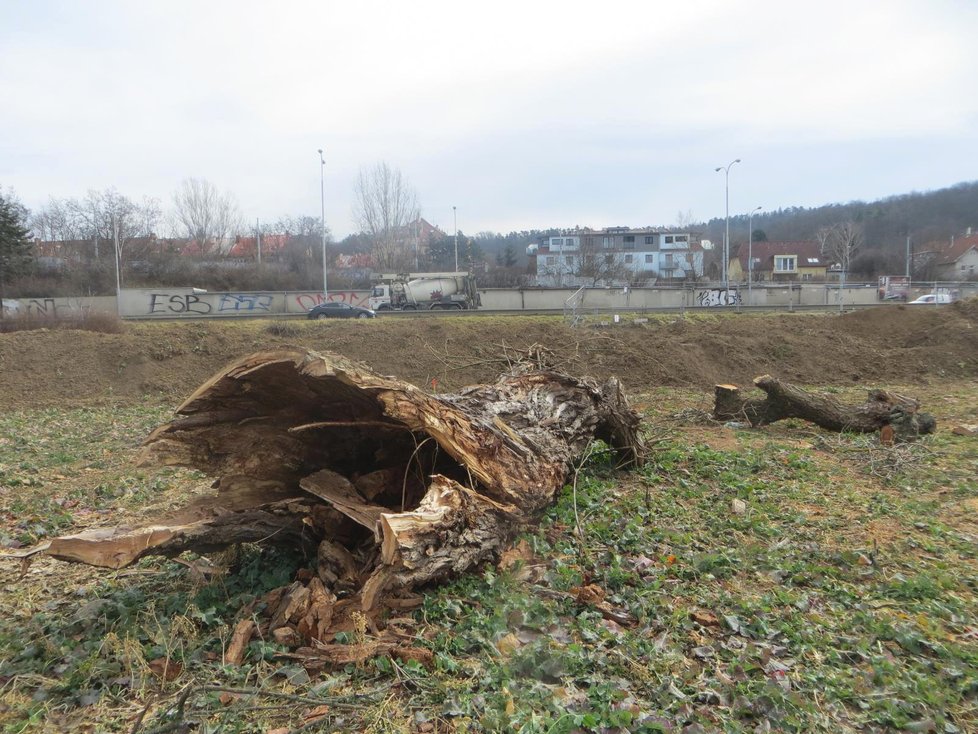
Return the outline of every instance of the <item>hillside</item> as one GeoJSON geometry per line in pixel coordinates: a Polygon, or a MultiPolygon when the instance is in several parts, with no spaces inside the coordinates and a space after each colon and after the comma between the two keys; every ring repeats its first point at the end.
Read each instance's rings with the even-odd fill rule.
{"type": "Polygon", "coordinates": [[[231,359],[266,347],[289,344],[341,353],[386,374],[394,374],[425,387],[435,378],[443,391],[491,379],[517,351],[538,343],[553,353],[555,362],[574,372],[587,372],[599,377],[620,375],[628,392],[641,392],[661,386],[694,387],[708,392],[716,382],[746,382],[765,371],[804,384],[852,385],[880,382],[922,383],[940,377],[972,377],[978,374],[978,305],[974,301],[937,309],[897,306],[876,308],[844,315],[664,315],[640,325],[626,324],[616,328],[571,328],[557,317],[460,317],[414,320],[384,320],[346,322],[212,322],[127,324],[123,334],[39,330],[0,335],[0,411],[23,406],[74,406],[156,399],[178,400],[231,359]]]}

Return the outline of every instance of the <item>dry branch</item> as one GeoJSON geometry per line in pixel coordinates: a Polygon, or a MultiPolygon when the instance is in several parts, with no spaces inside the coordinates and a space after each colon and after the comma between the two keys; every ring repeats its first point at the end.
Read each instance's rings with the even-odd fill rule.
{"type": "Polygon", "coordinates": [[[205,553],[240,541],[307,545],[318,562],[318,577],[277,597],[271,628],[294,628],[308,639],[320,639],[348,598],[338,601],[333,591],[360,594],[361,607],[369,611],[385,591],[421,585],[456,575],[497,555],[516,532],[552,502],[591,441],[603,439],[627,465],[639,462],[643,452],[636,413],[629,408],[616,379],[602,386],[545,368],[518,366],[492,384],[472,387],[451,395],[432,395],[397,379],[381,376],[341,357],[290,348],[243,357],[207,381],[177,410],[180,417],[156,429],[147,439],[142,461],[195,467],[217,477],[217,490],[170,517],[138,529],[97,530],[54,540],[46,552],[62,559],[119,569],[147,554],[175,555],[187,549],[205,553]]]}
{"type": "Polygon", "coordinates": [[[937,423],[930,414],[919,412],[919,401],[884,390],[870,390],[866,402],[856,405],[845,405],[831,397],[812,393],[765,374],[754,379],[754,385],[766,393],[765,397],[745,397],[736,385],[715,385],[714,419],[744,421],[755,427],[766,425],[787,418],[802,418],[828,430],[867,433],[879,431],[885,427],[891,427],[897,439],[910,440],[922,434],[933,433],[937,423]]]}

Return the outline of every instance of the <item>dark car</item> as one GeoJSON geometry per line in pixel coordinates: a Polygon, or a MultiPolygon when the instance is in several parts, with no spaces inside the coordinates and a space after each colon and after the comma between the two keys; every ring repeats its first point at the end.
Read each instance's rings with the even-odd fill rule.
{"type": "Polygon", "coordinates": [[[376,317],[376,313],[372,310],[361,307],[339,302],[328,302],[317,305],[308,312],[308,319],[343,318],[372,318],[376,317]]]}

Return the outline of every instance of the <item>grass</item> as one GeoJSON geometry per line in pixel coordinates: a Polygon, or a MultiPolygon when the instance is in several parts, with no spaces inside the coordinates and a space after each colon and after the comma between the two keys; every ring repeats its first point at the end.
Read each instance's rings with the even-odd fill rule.
{"type": "Polygon", "coordinates": [[[116,314],[92,310],[84,310],[70,315],[61,315],[53,316],[41,314],[21,313],[6,315],[0,320],[0,333],[40,329],[63,330],[77,330],[106,333],[121,333],[126,330],[123,321],[116,314]]]}
{"type": "MultiPolygon", "coordinates": [[[[231,629],[242,613],[260,614],[263,591],[288,583],[303,559],[247,547],[218,559],[230,572],[209,583],[175,562],[151,559],[117,573],[38,560],[21,579],[10,564],[1,565],[4,615],[0,623],[0,725],[3,731],[131,731],[142,713],[141,731],[164,731],[178,709],[203,732],[265,732],[275,727],[383,732],[462,731],[576,732],[903,731],[965,732],[978,730],[978,482],[978,442],[948,432],[954,421],[976,422],[972,384],[948,383],[912,390],[936,411],[942,431],[899,455],[862,436],[835,436],[793,420],[755,431],[671,421],[674,412],[703,402],[699,394],[664,389],[640,398],[655,442],[651,463],[630,475],[617,473],[599,450],[583,469],[574,494],[568,487],[540,524],[523,535],[523,560],[510,567],[484,569],[427,592],[415,616],[416,644],[434,652],[431,668],[384,658],[312,675],[275,655],[284,651],[270,641],[254,640],[241,668],[222,664],[231,629]],[[581,585],[600,586],[612,615],[576,599],[581,585]],[[163,665],[179,672],[171,681],[160,675],[163,665]],[[321,720],[311,715],[323,705],[330,707],[321,720]]],[[[4,544],[33,543],[55,533],[132,517],[207,485],[196,473],[130,468],[142,436],[169,413],[165,407],[144,405],[110,410],[33,411],[0,415],[0,530],[4,544]]]]}

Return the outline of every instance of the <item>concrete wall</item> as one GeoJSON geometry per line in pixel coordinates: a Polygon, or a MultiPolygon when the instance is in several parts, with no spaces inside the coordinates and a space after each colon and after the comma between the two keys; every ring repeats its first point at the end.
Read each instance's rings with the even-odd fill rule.
{"type": "Polygon", "coordinates": [[[86,311],[100,311],[116,314],[116,298],[112,296],[102,297],[55,297],[4,299],[6,313],[19,313],[34,316],[63,316],[82,313],[86,311]],[[11,306],[15,301],[16,307],[11,306]]]}
{"type": "MultiPolygon", "coordinates": [[[[834,285],[768,286],[756,285],[750,292],[745,288],[725,290],[706,286],[682,288],[585,288],[578,297],[578,311],[585,312],[600,309],[631,311],[666,308],[709,309],[745,305],[781,307],[838,305],[839,289],[834,285]]],[[[249,315],[302,314],[322,301],[322,294],[314,291],[290,292],[254,292],[196,293],[191,288],[162,288],[158,289],[124,289],[120,300],[123,317],[150,318],[170,318],[184,316],[215,317],[249,315]]],[[[483,310],[518,310],[563,309],[567,300],[579,293],[577,288],[543,289],[535,288],[519,289],[480,289],[483,310]]],[[[43,316],[68,315],[88,310],[116,313],[116,299],[111,297],[5,299],[5,304],[16,300],[20,312],[43,316]]],[[[853,286],[843,289],[845,306],[878,304],[877,287],[853,286]]],[[[328,300],[367,306],[368,290],[330,291],[328,300]]],[[[978,295],[978,283],[940,284],[951,288],[955,299],[978,295]]],[[[932,292],[933,284],[914,286],[910,298],[932,292]]]]}
{"type": "MultiPolygon", "coordinates": [[[[121,299],[121,312],[124,317],[153,317],[170,318],[183,315],[200,316],[230,316],[303,313],[324,300],[320,292],[231,292],[223,293],[199,292],[185,288],[160,288],[156,289],[123,289],[121,299]]],[[[330,291],[329,301],[365,305],[370,292],[366,290],[351,291],[330,291]]]]}

